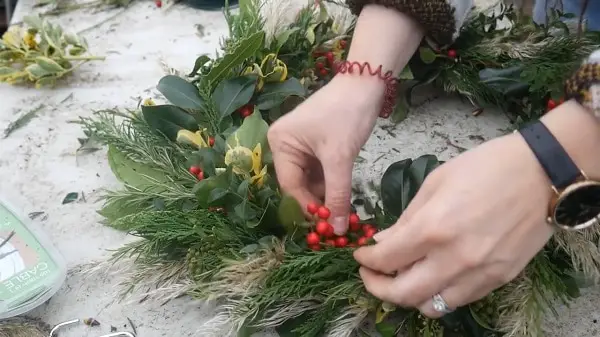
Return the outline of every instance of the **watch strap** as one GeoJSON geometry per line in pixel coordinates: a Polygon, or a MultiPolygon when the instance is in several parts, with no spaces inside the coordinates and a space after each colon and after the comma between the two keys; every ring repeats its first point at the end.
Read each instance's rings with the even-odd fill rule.
{"type": "Polygon", "coordinates": [[[533,152],[540,164],[543,168],[555,188],[560,190],[565,188],[573,183],[581,176],[581,172],[562,146],[546,126],[542,122],[537,121],[518,130],[533,152]]]}

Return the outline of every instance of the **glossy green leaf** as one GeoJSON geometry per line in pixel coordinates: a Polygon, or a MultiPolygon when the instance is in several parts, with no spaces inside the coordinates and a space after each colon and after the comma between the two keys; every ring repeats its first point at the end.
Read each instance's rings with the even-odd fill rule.
{"type": "Polygon", "coordinates": [[[249,192],[250,182],[247,178],[246,180],[242,181],[238,187],[237,188],[237,194],[242,197],[247,197],[247,196],[249,192]]]}
{"type": "Polygon", "coordinates": [[[196,184],[193,189],[192,192],[197,196],[199,204],[202,208],[207,208],[210,206],[211,194],[212,191],[219,188],[223,189],[227,189],[229,185],[228,173],[222,173],[205,179],[196,184]]]}
{"type": "Polygon", "coordinates": [[[305,89],[298,79],[294,78],[290,78],[284,82],[272,83],[266,84],[257,99],[257,107],[261,110],[266,110],[274,108],[282,104],[289,96],[296,96],[303,97],[307,94],[305,89]]]}
{"type": "Polygon", "coordinates": [[[276,44],[276,51],[278,52],[287,42],[293,33],[294,33],[300,30],[300,28],[298,27],[292,27],[294,28],[289,28],[285,30],[276,36],[275,40],[276,44]]]}
{"type": "MultiPolygon", "coordinates": [[[[252,207],[250,203],[247,199],[244,199],[243,201],[234,207],[234,211],[237,216],[245,221],[248,221],[253,219],[257,217],[257,212],[252,207]]],[[[255,223],[251,223],[253,224],[249,227],[254,227],[259,224],[255,223]]]]}
{"type": "Polygon", "coordinates": [[[72,203],[78,200],[79,198],[79,193],[75,192],[71,192],[67,194],[62,201],[62,204],[67,204],[72,203]]]}
{"type": "Polygon", "coordinates": [[[411,182],[410,166],[413,161],[410,159],[406,159],[392,164],[384,173],[381,180],[381,198],[385,212],[394,216],[399,217],[406,208],[411,200],[415,195],[417,190],[416,185],[411,182]]]}
{"type": "Polygon", "coordinates": [[[203,66],[211,60],[209,56],[205,55],[200,55],[196,60],[193,69],[188,76],[188,77],[192,77],[198,74],[198,73],[203,66]]]}
{"type": "Polygon", "coordinates": [[[218,187],[210,191],[209,197],[208,199],[208,203],[213,203],[216,201],[220,200],[226,196],[229,192],[227,189],[218,187]]]}
{"type": "Polygon", "coordinates": [[[394,324],[386,322],[382,322],[375,325],[376,329],[379,334],[381,334],[381,337],[395,337],[396,335],[396,327],[394,324]]]}
{"type": "Polygon", "coordinates": [[[248,37],[239,41],[234,50],[223,56],[220,62],[212,67],[211,71],[207,74],[203,80],[208,82],[213,87],[218,83],[236,67],[242,65],[245,60],[252,57],[262,48],[265,35],[261,30],[260,32],[255,33],[248,37]]]}
{"type": "Polygon", "coordinates": [[[398,97],[395,104],[393,113],[391,114],[390,119],[391,122],[397,124],[405,120],[408,115],[409,111],[409,107],[406,101],[405,96],[402,92],[398,97]]]}
{"type": "Polygon", "coordinates": [[[200,96],[198,88],[193,84],[180,77],[173,75],[166,75],[158,83],[157,88],[165,97],[172,104],[184,109],[197,110],[204,110],[204,102],[200,96]]]}
{"type": "Polygon", "coordinates": [[[301,234],[305,231],[299,226],[306,221],[302,206],[292,197],[288,195],[284,195],[281,199],[278,209],[278,213],[279,221],[286,231],[287,234],[290,235],[294,233],[301,234]]]}
{"type": "Polygon", "coordinates": [[[235,111],[248,103],[251,99],[255,91],[257,80],[255,76],[244,76],[225,80],[220,83],[215,89],[212,97],[219,111],[221,118],[231,115],[235,111]]]}
{"type": "Polygon", "coordinates": [[[440,165],[440,164],[436,156],[432,155],[423,155],[413,161],[411,165],[410,170],[411,178],[414,184],[419,188],[423,183],[427,175],[428,175],[436,168],[440,165]]]}
{"type": "Polygon", "coordinates": [[[118,150],[113,146],[109,146],[107,154],[109,166],[116,178],[125,184],[142,190],[150,186],[156,186],[156,184],[151,181],[154,180],[160,182],[167,181],[167,176],[163,173],[154,169],[148,165],[137,162],[130,159],[122,152],[118,150]]]}
{"type": "Polygon", "coordinates": [[[143,116],[147,123],[155,130],[163,134],[172,141],[176,140],[178,131],[184,129],[196,132],[199,128],[195,119],[186,111],[176,106],[170,105],[157,105],[153,106],[141,106],[143,116]]]}
{"type": "Polygon", "coordinates": [[[435,52],[430,48],[426,47],[420,47],[419,50],[420,59],[426,64],[430,64],[434,62],[436,60],[437,56],[435,52]]]}

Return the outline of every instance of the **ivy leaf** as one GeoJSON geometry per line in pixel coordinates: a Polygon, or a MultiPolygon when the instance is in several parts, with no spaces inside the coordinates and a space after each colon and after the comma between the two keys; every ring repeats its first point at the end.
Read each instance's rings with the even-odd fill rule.
{"type": "Polygon", "coordinates": [[[198,88],[193,84],[180,77],[172,75],[162,77],[158,84],[157,88],[172,104],[184,109],[197,110],[204,110],[204,102],[200,96],[198,88]]]}
{"type": "Polygon", "coordinates": [[[77,201],[79,197],[79,193],[75,192],[69,192],[64,198],[62,202],[62,204],[68,204],[77,201]]]}
{"type": "Polygon", "coordinates": [[[381,334],[381,337],[395,337],[396,335],[396,326],[390,323],[384,322],[382,322],[375,325],[376,329],[379,334],[381,334]]]}
{"type": "Polygon", "coordinates": [[[222,119],[223,118],[230,115],[236,110],[240,108],[249,102],[254,94],[257,82],[255,76],[243,76],[222,81],[215,89],[213,95],[213,99],[219,111],[222,119]]]}
{"type": "Polygon", "coordinates": [[[412,163],[412,159],[407,159],[391,164],[384,173],[381,180],[381,198],[385,212],[394,216],[399,217],[406,208],[417,191],[416,186],[411,181],[410,167],[412,163]]]}
{"type": "Polygon", "coordinates": [[[305,217],[302,206],[298,203],[296,199],[288,195],[284,195],[281,199],[278,209],[278,213],[279,221],[286,231],[288,235],[295,233],[301,234],[302,231],[300,225],[305,222],[305,217]]]}
{"type": "Polygon", "coordinates": [[[304,97],[306,93],[305,89],[298,79],[294,78],[291,78],[283,82],[273,83],[269,83],[265,85],[262,92],[257,99],[257,107],[261,110],[266,110],[274,108],[282,104],[289,96],[295,96],[304,97]]]}
{"type": "Polygon", "coordinates": [[[206,55],[200,55],[196,60],[192,71],[186,76],[191,77],[192,77],[198,74],[199,70],[207,63],[212,59],[206,55]]]}
{"type": "Polygon", "coordinates": [[[149,165],[140,163],[129,158],[122,152],[113,146],[109,144],[107,155],[109,165],[113,173],[118,180],[125,184],[142,190],[150,186],[156,186],[151,180],[156,180],[160,182],[168,180],[165,174],[152,168],[149,165]]]}
{"type": "Polygon", "coordinates": [[[223,56],[220,62],[212,67],[211,71],[205,76],[203,80],[207,81],[211,86],[221,81],[231,70],[240,65],[247,59],[254,56],[263,46],[263,42],[265,34],[263,31],[255,33],[248,37],[239,41],[236,47],[229,53],[223,56]]]}
{"type": "Polygon", "coordinates": [[[418,188],[422,185],[427,175],[440,165],[440,164],[436,156],[432,155],[423,155],[413,161],[410,168],[410,172],[412,181],[418,188]]]}
{"type": "Polygon", "coordinates": [[[430,64],[434,62],[436,60],[437,56],[434,51],[430,48],[426,47],[420,47],[419,50],[419,55],[421,60],[426,64],[430,64]]]}
{"type": "Polygon", "coordinates": [[[157,105],[155,106],[142,106],[142,113],[146,122],[155,130],[160,132],[172,141],[176,140],[178,131],[185,129],[195,132],[199,129],[198,125],[194,117],[184,110],[176,106],[170,105],[157,105]]]}

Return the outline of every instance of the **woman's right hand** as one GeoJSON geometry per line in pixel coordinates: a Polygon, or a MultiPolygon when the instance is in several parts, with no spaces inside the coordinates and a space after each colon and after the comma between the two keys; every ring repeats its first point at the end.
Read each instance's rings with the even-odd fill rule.
{"type": "Polygon", "coordinates": [[[296,198],[301,205],[305,206],[311,202],[321,203],[324,196],[325,204],[331,211],[330,222],[333,226],[336,234],[344,234],[347,229],[350,202],[353,164],[361,148],[366,142],[372,131],[383,102],[384,82],[376,77],[345,74],[340,74],[295,109],[275,122],[269,130],[268,139],[272,152],[278,180],[283,191],[296,198]]]}

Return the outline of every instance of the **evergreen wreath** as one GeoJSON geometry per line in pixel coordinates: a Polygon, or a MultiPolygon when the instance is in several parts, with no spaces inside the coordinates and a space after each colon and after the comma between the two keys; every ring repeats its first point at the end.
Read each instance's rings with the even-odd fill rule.
{"type": "MultiPolygon", "coordinates": [[[[438,320],[431,320],[414,311],[383,303],[366,292],[358,275],[359,266],[351,255],[355,246],[369,244],[374,233],[393,224],[416,193],[427,175],[442,163],[432,154],[396,162],[385,171],[377,188],[379,200],[357,197],[368,217],[350,216],[350,234],[341,238],[333,237],[326,207],[309,205],[310,220],[295,200],[282,194],[277,185],[266,135],[270,123],[291,110],[332,78],[336,63],[344,59],[354,25],[340,16],[331,16],[322,4],[303,8],[291,24],[267,32],[259,0],[241,0],[238,15],[225,10],[230,32],[216,58],[200,56],[187,76],[166,75],[156,87],[171,104],[157,105],[149,99],[130,111],[105,110],[81,120],[86,136],[108,144],[108,158],[113,174],[125,184],[123,190],[106,192],[104,207],[99,211],[108,225],[140,238],[118,250],[111,262],[130,261],[133,265],[126,293],[140,288],[157,298],[171,299],[185,294],[222,304],[216,317],[199,328],[202,336],[247,336],[259,330],[274,328],[282,336],[395,336],[401,330],[412,336],[542,336],[541,318],[558,302],[568,303],[579,294],[582,279],[597,281],[600,277],[600,256],[596,245],[600,237],[600,228],[577,232],[559,232],[516,279],[483,299],[438,320]],[[374,317],[376,331],[368,332],[362,324],[374,317]]],[[[401,91],[393,118],[399,122],[406,114],[412,90],[418,85],[433,84],[470,100],[475,106],[499,105],[519,122],[539,116],[552,107],[548,102],[560,102],[563,81],[598,44],[599,36],[571,34],[558,13],[548,26],[537,26],[510,7],[502,7],[492,12],[476,12],[466,23],[459,39],[451,46],[442,48],[425,43],[399,77],[408,89],[401,91]],[[501,19],[509,23],[499,28],[501,19]]]]}

